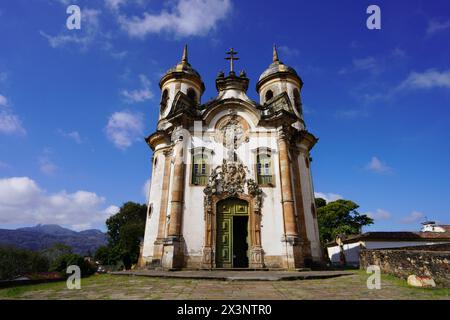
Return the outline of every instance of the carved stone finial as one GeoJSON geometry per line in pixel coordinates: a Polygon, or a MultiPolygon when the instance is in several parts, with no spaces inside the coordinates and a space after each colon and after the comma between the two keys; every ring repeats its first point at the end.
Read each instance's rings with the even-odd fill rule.
{"type": "Polygon", "coordinates": [[[183,63],[188,63],[188,50],[187,43],[184,47],[183,51],[182,60],[183,63]]]}
{"type": "Polygon", "coordinates": [[[279,59],[276,45],[274,43],[273,48],[273,62],[279,62],[279,59]]]}

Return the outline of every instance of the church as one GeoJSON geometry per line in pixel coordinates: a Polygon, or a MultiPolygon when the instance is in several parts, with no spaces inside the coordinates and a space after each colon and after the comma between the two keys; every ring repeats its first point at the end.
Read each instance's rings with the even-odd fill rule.
{"type": "Polygon", "coordinates": [[[208,102],[201,102],[205,87],[200,74],[190,65],[186,45],[180,62],[166,72],[160,81],[161,95],[157,130],[145,139],[153,153],[151,161],[152,170],[145,235],[140,260],[144,268],[183,269],[277,269],[294,270],[322,263],[323,256],[320,244],[311,171],[311,151],[318,139],[306,130],[301,99],[302,80],[295,70],[280,61],[277,50],[274,45],[272,62],[260,76],[256,85],[259,101],[254,101],[247,96],[250,81],[244,71],[236,73],[233,66],[238,58],[233,48],[226,54],[231,66],[229,73],[219,72],[215,81],[217,96],[208,102]]]}

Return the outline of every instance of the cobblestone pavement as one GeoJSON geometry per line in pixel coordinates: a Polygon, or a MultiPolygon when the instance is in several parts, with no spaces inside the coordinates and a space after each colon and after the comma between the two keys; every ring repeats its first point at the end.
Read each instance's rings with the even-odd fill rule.
{"type": "Polygon", "coordinates": [[[381,290],[369,290],[366,285],[367,275],[359,271],[355,271],[350,275],[325,279],[280,281],[226,281],[212,280],[157,278],[137,276],[125,276],[103,275],[90,277],[82,280],[82,290],[68,290],[64,283],[55,283],[11,288],[0,290],[0,299],[139,299],[256,299],[272,299],[276,300],[297,299],[433,299],[450,299],[450,289],[423,289],[407,287],[403,281],[390,277],[382,278],[381,290]]]}

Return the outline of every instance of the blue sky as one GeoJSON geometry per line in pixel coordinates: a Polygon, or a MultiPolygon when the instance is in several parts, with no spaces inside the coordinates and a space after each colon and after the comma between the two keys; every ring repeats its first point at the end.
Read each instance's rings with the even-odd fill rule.
{"type": "Polygon", "coordinates": [[[159,101],[159,79],[164,72],[180,60],[182,45],[188,43],[190,63],[200,72],[206,86],[203,103],[216,95],[214,80],[219,70],[228,70],[224,52],[232,46],[237,50],[241,59],[235,68],[246,70],[250,80],[249,96],[256,100],[255,81],[270,63],[273,42],[279,46],[280,59],[296,69],[305,82],[302,94],[308,129],[321,139],[313,151],[313,175],[315,191],[331,200],[340,197],[353,200],[360,205],[360,211],[375,217],[376,224],[365,230],[417,230],[425,217],[450,224],[450,128],[450,4],[446,1],[349,1],[220,1],[184,0],[162,1],[128,0],[18,0],[0,2],[0,228],[12,228],[39,223],[57,223],[79,230],[93,227],[104,229],[104,219],[126,200],[145,202],[144,186],[150,175],[151,152],[142,139],[155,130],[159,101]],[[66,8],[71,4],[78,4],[82,10],[81,30],[68,30],[66,8]],[[381,7],[381,30],[368,30],[366,9],[371,3],[381,7]]]}

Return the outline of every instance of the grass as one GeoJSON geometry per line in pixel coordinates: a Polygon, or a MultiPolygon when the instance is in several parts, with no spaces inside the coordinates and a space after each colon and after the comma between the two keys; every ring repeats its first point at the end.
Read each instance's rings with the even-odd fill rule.
{"type": "Polygon", "coordinates": [[[56,282],[40,284],[32,285],[23,285],[4,289],[0,289],[0,298],[17,298],[23,295],[28,292],[48,291],[51,290],[62,290],[66,288],[66,284],[64,280],[60,282],[56,282]]]}
{"type": "MultiPolygon", "coordinates": [[[[384,283],[388,283],[397,287],[404,288],[409,290],[413,293],[426,293],[431,295],[435,297],[450,297],[450,288],[441,288],[437,287],[433,288],[427,287],[429,288],[412,287],[408,285],[406,280],[397,277],[389,274],[385,274],[381,273],[381,286],[384,283]]],[[[365,270],[359,269],[354,271],[362,277],[367,277],[368,275],[365,270]]]]}

